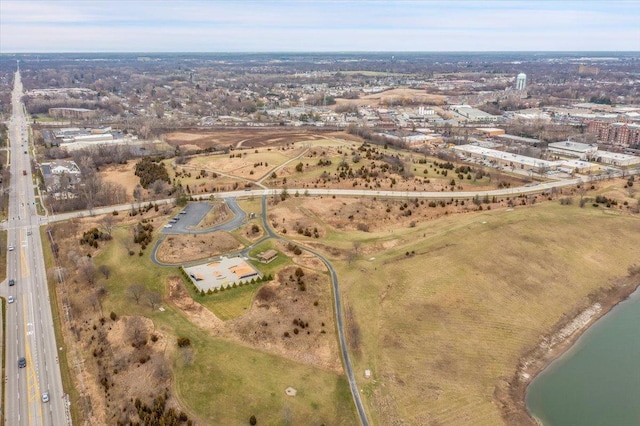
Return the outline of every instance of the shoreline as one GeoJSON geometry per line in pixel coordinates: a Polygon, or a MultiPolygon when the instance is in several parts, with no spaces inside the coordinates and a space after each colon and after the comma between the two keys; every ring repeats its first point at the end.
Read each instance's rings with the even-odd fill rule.
{"type": "Polygon", "coordinates": [[[523,356],[519,359],[516,371],[510,378],[503,378],[496,386],[494,392],[494,398],[506,423],[522,425],[541,426],[540,422],[531,415],[527,409],[525,398],[528,385],[554,361],[566,353],[583,333],[620,303],[628,299],[635,291],[640,289],[640,267],[630,268],[630,273],[624,277],[617,279],[609,286],[595,291],[588,296],[589,303],[573,310],[563,316],[557,324],[536,343],[533,349],[527,350],[523,356]]]}

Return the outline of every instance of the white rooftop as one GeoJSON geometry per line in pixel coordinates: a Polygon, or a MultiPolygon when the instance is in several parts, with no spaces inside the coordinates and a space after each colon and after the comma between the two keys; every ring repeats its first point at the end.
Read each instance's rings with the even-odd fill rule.
{"type": "Polygon", "coordinates": [[[561,142],[557,142],[549,143],[547,147],[552,148],[565,150],[585,153],[588,152],[592,152],[597,150],[597,147],[592,145],[587,144],[578,142],[566,141],[561,142]]]}
{"type": "Polygon", "coordinates": [[[523,164],[527,166],[538,167],[550,167],[557,166],[561,162],[554,162],[520,155],[481,147],[473,145],[463,145],[459,146],[454,146],[453,149],[457,151],[472,153],[490,158],[498,159],[504,161],[509,161],[514,163],[523,164]]]}

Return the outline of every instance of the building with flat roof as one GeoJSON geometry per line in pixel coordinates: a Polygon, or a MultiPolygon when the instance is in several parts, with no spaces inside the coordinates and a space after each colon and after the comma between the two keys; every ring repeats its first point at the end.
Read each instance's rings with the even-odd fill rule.
{"type": "Polygon", "coordinates": [[[244,259],[240,257],[229,258],[222,256],[219,260],[199,265],[183,268],[197,288],[204,291],[212,290],[218,288],[231,286],[234,284],[246,283],[262,277],[260,273],[248,262],[244,259]]]}
{"type": "Polygon", "coordinates": [[[511,167],[512,169],[531,170],[535,172],[539,172],[551,170],[555,170],[562,163],[559,161],[549,161],[520,155],[473,145],[462,145],[451,148],[464,157],[477,159],[493,166],[502,166],[511,167]]]}
{"type": "Polygon", "coordinates": [[[495,122],[499,120],[500,116],[490,114],[480,110],[472,107],[468,105],[451,105],[450,110],[456,112],[456,119],[462,119],[468,122],[476,122],[483,123],[495,122]]]}
{"type": "Polygon", "coordinates": [[[599,150],[596,154],[595,160],[600,163],[607,164],[615,166],[630,166],[640,164],[640,157],[632,155],[625,154],[599,150]]]}
{"type": "Polygon", "coordinates": [[[597,146],[583,143],[568,141],[561,142],[548,143],[548,150],[553,153],[564,156],[576,157],[582,160],[592,159],[595,155],[598,149],[597,146]]]}
{"type": "Polygon", "coordinates": [[[540,139],[530,138],[524,137],[507,134],[501,134],[503,135],[498,135],[497,138],[511,142],[524,143],[532,145],[540,143],[540,139]]]}

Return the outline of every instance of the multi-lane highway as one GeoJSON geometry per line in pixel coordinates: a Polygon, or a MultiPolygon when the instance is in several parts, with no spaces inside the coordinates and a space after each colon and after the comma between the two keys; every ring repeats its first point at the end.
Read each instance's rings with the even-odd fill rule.
{"type": "Polygon", "coordinates": [[[63,392],[48,289],[39,228],[40,222],[36,207],[28,140],[28,124],[21,99],[23,91],[19,70],[15,75],[12,99],[13,114],[9,123],[11,178],[8,217],[6,225],[8,246],[0,249],[7,250],[7,279],[0,287],[0,295],[12,303],[7,303],[5,343],[6,371],[3,411],[6,425],[64,425],[69,423],[66,407],[66,399],[63,392]],[[19,365],[22,358],[24,366],[19,365]]]}

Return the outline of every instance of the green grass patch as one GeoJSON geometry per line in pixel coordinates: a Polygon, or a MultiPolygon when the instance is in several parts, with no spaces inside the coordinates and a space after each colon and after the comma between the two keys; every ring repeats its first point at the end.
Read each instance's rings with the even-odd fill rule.
{"type": "Polygon", "coordinates": [[[190,282],[187,286],[189,293],[192,297],[224,321],[241,316],[249,310],[254,296],[263,283],[248,284],[234,288],[224,290],[217,293],[201,295],[197,293],[193,285],[190,282]]]}
{"type": "MultiPolygon", "coordinates": [[[[191,411],[198,413],[204,424],[247,424],[250,416],[254,414],[259,424],[288,425],[309,424],[353,425],[357,422],[347,384],[343,376],[310,367],[267,354],[227,341],[208,338],[203,332],[189,333],[194,353],[192,363],[186,363],[180,350],[176,355],[177,385],[178,395],[184,400],[191,411]],[[298,390],[295,397],[286,396],[285,389],[290,386],[298,390]]],[[[186,328],[183,333],[189,332],[186,328]]]]}

